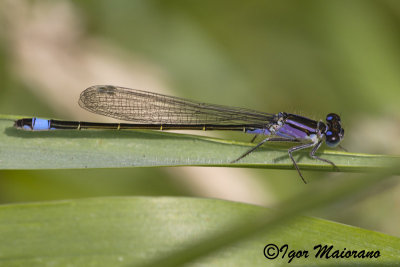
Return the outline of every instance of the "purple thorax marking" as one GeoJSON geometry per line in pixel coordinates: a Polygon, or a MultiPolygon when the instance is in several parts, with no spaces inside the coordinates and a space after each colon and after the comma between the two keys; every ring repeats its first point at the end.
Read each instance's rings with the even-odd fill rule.
{"type": "Polygon", "coordinates": [[[246,130],[246,133],[255,134],[271,135],[270,134],[272,133],[267,129],[256,129],[252,130],[246,130]]]}
{"type": "Polygon", "coordinates": [[[312,127],[308,126],[305,124],[294,120],[288,119],[285,122],[285,124],[290,124],[298,128],[304,129],[309,132],[312,133],[316,133],[317,125],[316,125],[312,127]]]}
{"type": "Polygon", "coordinates": [[[284,124],[283,126],[279,128],[279,129],[276,133],[276,135],[286,138],[295,139],[308,139],[306,138],[310,135],[305,132],[294,127],[293,127],[289,124],[284,124]]]}

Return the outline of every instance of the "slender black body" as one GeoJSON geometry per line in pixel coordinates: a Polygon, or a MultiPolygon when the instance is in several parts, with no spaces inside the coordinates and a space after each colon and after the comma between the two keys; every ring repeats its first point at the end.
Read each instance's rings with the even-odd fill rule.
{"type": "Polygon", "coordinates": [[[103,123],[79,121],[72,121],[56,120],[52,119],[48,120],[37,118],[26,118],[15,121],[15,127],[26,130],[40,131],[57,130],[69,130],[96,129],[126,130],[140,129],[157,130],[205,130],[203,131],[216,130],[243,131],[245,132],[249,129],[254,129],[253,127],[247,128],[245,126],[235,125],[217,125],[207,124],[203,125],[189,124],[142,124],[120,123],[103,123]],[[40,123],[39,120],[43,120],[40,123]]]}

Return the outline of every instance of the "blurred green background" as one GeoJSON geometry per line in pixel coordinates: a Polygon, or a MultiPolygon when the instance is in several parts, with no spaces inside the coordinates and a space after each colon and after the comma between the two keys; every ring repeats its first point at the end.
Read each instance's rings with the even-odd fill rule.
{"type": "MultiPolygon", "coordinates": [[[[89,1],[50,1],[0,0],[0,113],[65,119],[105,121],[110,119],[93,115],[79,108],[77,101],[82,90],[94,84],[111,84],[153,91],[211,103],[245,107],[272,113],[283,111],[297,113],[316,119],[325,119],[326,114],[333,112],[341,114],[346,132],[343,146],[351,152],[400,154],[400,74],[400,1],[156,1],[152,0],[132,1],[93,0],[89,1]]],[[[287,198],[305,187],[295,171],[187,167],[183,168],[139,168],[92,170],[0,171],[0,203],[8,203],[104,196],[138,195],[155,196],[190,196],[213,197],[270,206],[287,198]]],[[[350,204],[333,208],[318,216],[353,225],[400,236],[400,183],[350,204]]],[[[335,179],[345,176],[351,179],[352,174],[303,172],[310,182],[315,179],[335,179]]],[[[243,134],[205,133],[226,138],[248,141],[252,138],[243,134]]]]}

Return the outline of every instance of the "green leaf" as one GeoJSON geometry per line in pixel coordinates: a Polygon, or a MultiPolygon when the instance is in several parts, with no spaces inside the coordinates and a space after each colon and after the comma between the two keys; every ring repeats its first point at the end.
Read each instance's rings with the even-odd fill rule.
{"type": "MultiPolygon", "coordinates": [[[[0,207],[1,226],[0,231],[0,266],[136,266],[180,250],[207,236],[213,236],[241,218],[256,218],[262,215],[273,216],[275,212],[262,207],[213,199],[123,197],[119,198],[102,198],[28,204],[5,205],[0,207]]],[[[199,259],[195,263],[206,266],[264,266],[268,264],[286,264],[290,259],[287,255],[282,259],[282,255],[274,260],[267,260],[263,255],[263,250],[266,245],[272,243],[280,247],[288,243],[289,250],[309,250],[310,258],[293,259],[293,263],[298,264],[319,266],[323,263],[386,263],[400,260],[400,239],[379,233],[315,218],[299,217],[288,224],[280,226],[273,231],[216,251],[204,258],[199,259]],[[319,244],[334,245],[334,250],[379,250],[381,255],[378,259],[315,259],[315,251],[313,247],[319,244]]]]}
{"type": "MultiPolygon", "coordinates": [[[[287,153],[288,146],[265,145],[237,163],[229,163],[251,148],[255,144],[238,142],[206,137],[153,131],[142,131],[84,130],[80,131],[74,130],[34,132],[17,130],[13,126],[13,121],[20,117],[2,115],[0,119],[0,169],[39,169],[70,168],[142,167],[147,166],[223,166],[292,169],[293,165],[287,153]]],[[[375,155],[324,150],[323,157],[334,162],[341,171],[365,171],[384,168],[400,158],[395,156],[375,155]]],[[[308,155],[309,151],[302,151],[294,155],[301,169],[333,171],[332,166],[323,162],[311,159],[308,155]]]]}
{"type": "MultiPolygon", "coordinates": [[[[291,199],[276,206],[273,212],[250,216],[242,217],[238,222],[224,228],[222,232],[216,234],[210,237],[204,237],[197,241],[178,251],[172,252],[168,255],[159,257],[146,266],[176,266],[191,262],[228,246],[236,245],[252,237],[267,236],[266,240],[277,233],[284,235],[281,228],[285,223],[300,220],[294,216],[301,215],[311,210],[320,209],[324,208],[325,211],[329,212],[329,205],[335,203],[336,207],[341,202],[350,198],[359,198],[360,194],[365,196],[367,189],[371,188],[376,189],[377,183],[394,171],[388,169],[379,174],[373,173],[366,175],[359,175],[351,179],[333,180],[332,179],[322,180],[313,183],[302,192],[291,199]]],[[[364,232],[363,237],[359,236],[360,233],[356,231],[352,234],[348,234],[338,238],[340,231],[347,232],[341,228],[336,234],[330,234],[326,241],[333,245],[337,242],[345,241],[347,246],[346,249],[354,250],[353,246],[358,243],[366,247],[374,247],[376,243],[380,247],[384,247],[383,243],[375,239],[368,233],[364,232]]],[[[297,233],[286,240],[288,244],[297,244],[299,236],[305,240],[309,238],[309,234],[315,230],[320,231],[319,236],[322,237],[331,230],[331,227],[318,227],[315,225],[303,226],[299,228],[290,224],[291,230],[297,233]],[[304,231],[304,235],[300,234],[304,231]]],[[[387,264],[399,261],[392,257],[393,248],[390,244],[387,249],[392,252],[387,253],[380,259],[378,267],[383,263],[387,264]]],[[[320,266],[319,260],[316,258],[304,264],[309,267],[310,263],[320,266]]],[[[357,264],[369,266],[373,263],[378,263],[373,261],[358,261],[357,264]]],[[[354,259],[346,259],[342,261],[339,260],[333,263],[349,264],[354,259]]],[[[312,242],[320,240],[311,238],[312,242]]]]}

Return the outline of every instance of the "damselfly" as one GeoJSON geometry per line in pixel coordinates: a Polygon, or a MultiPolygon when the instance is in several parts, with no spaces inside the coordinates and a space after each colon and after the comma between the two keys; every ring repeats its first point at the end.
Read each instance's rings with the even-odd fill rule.
{"type": "Polygon", "coordinates": [[[337,147],[344,136],[344,132],[339,115],[331,113],[326,116],[326,122],[316,121],[299,115],[282,112],[273,114],[256,111],[249,109],[202,103],[184,99],[140,90],[108,85],[97,85],[88,88],[81,93],[79,103],[81,107],[91,112],[122,120],[134,122],[135,123],[102,123],[71,121],[49,120],[37,118],[25,118],[16,121],[14,125],[18,129],[34,131],[69,129],[115,129],[119,130],[130,129],[177,130],[220,130],[241,131],[252,134],[266,136],[262,141],[239,157],[230,163],[234,163],[240,160],[267,142],[291,142],[299,144],[288,149],[288,154],[301,178],[305,180],[292,154],[296,151],[308,148],[312,148],[310,152],[310,157],[330,164],[336,168],[335,164],[331,161],[317,156],[316,152],[324,141],[329,147],[337,147]]]}

